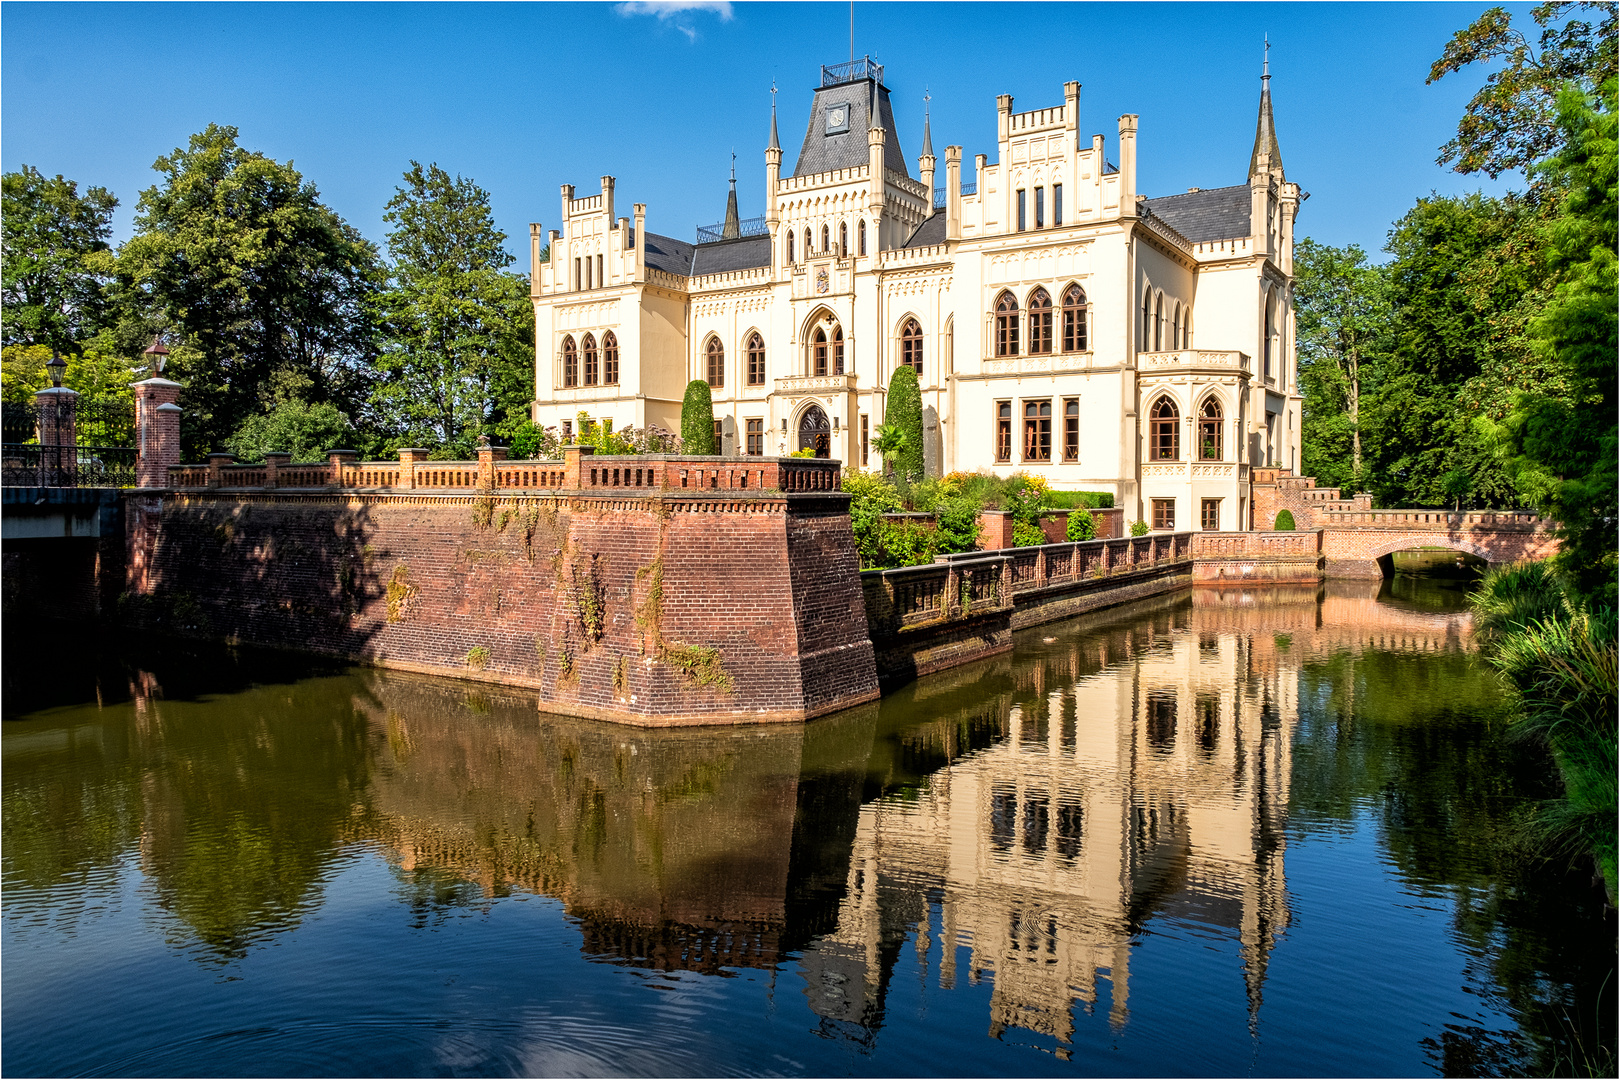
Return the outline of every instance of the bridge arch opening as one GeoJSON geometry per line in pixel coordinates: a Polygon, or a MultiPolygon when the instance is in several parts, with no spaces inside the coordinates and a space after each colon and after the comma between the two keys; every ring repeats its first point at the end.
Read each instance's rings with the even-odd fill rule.
{"type": "Polygon", "coordinates": [[[1443,579],[1472,582],[1481,577],[1490,564],[1488,556],[1471,545],[1457,544],[1433,544],[1421,545],[1409,543],[1377,554],[1373,557],[1387,581],[1399,576],[1443,579]]]}

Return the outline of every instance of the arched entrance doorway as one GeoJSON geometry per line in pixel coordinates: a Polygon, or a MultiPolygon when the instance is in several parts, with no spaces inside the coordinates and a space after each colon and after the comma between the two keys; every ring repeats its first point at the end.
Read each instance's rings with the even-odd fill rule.
{"type": "Polygon", "coordinates": [[[811,405],[805,410],[800,419],[798,445],[798,450],[813,449],[817,458],[829,458],[831,427],[826,413],[817,405],[811,405]]]}

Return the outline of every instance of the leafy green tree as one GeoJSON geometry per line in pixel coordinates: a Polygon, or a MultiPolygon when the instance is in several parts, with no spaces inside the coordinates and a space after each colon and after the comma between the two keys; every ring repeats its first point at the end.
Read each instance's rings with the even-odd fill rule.
{"type": "Polygon", "coordinates": [[[920,480],[924,475],[924,462],[921,397],[915,371],[907,365],[900,365],[891,377],[885,413],[885,432],[892,429],[896,434],[895,448],[892,453],[891,463],[895,472],[909,482],[920,480]]]}
{"type": "Polygon", "coordinates": [[[225,445],[242,462],[260,462],[269,451],[290,453],[294,461],[317,460],[331,449],[352,448],[356,434],[348,419],[330,403],[306,404],[295,399],[280,403],[270,413],[249,417],[225,445]]]}
{"type": "Polygon", "coordinates": [[[1369,264],[1364,251],[1356,245],[1337,248],[1305,238],[1295,248],[1295,301],[1301,385],[1304,391],[1303,443],[1305,472],[1332,486],[1346,486],[1358,481],[1363,469],[1361,416],[1363,395],[1377,386],[1380,358],[1390,345],[1391,309],[1384,268],[1369,264]]]}
{"type": "Polygon", "coordinates": [[[1500,64],[1473,98],[1459,124],[1457,136],[1443,146],[1438,162],[1463,173],[1484,172],[1494,178],[1504,171],[1523,170],[1557,150],[1563,131],[1554,121],[1557,95],[1568,82],[1591,94],[1616,73],[1616,5],[1611,2],[1545,2],[1532,9],[1532,18],[1541,29],[1537,46],[1511,24],[1511,13],[1500,7],[1490,8],[1452,38],[1440,59],[1433,64],[1427,82],[1431,84],[1474,63],[1500,64]],[[1569,16],[1577,12],[1591,12],[1599,17],[1595,23],[1569,16]]]}
{"type": "Polygon", "coordinates": [[[505,250],[506,234],[495,226],[487,192],[468,179],[451,176],[434,163],[425,168],[413,160],[383,218],[394,227],[386,239],[392,279],[377,303],[385,344],[377,366],[383,378],[371,397],[383,428],[397,436],[460,456],[470,456],[477,434],[498,435],[497,422],[511,412],[525,413],[533,394],[533,315],[526,280],[506,269],[514,260],[505,250]]]}
{"type": "Polygon", "coordinates": [[[1617,365],[1617,279],[1617,184],[1616,79],[1609,78],[1598,95],[1589,96],[1572,87],[1558,98],[1558,113],[1563,149],[1542,166],[1550,182],[1566,192],[1560,211],[1545,232],[1558,282],[1550,302],[1531,328],[1538,345],[1563,373],[1565,393],[1553,394],[1540,387],[1525,387],[1504,426],[1513,467],[1521,474],[1541,474],[1538,503],[1557,523],[1563,547],[1560,559],[1581,592],[1612,606],[1616,597],[1616,526],[1620,522],[1616,399],[1617,365]]]}
{"type": "Polygon", "coordinates": [[[112,216],[119,202],[106,188],[91,186],[80,196],[77,184],[59,175],[49,179],[32,166],[27,165],[0,178],[0,311],[0,339],[6,345],[44,345],[66,355],[77,353],[79,343],[99,329],[108,312],[105,288],[113,273],[113,256],[108,243],[112,216]]]}
{"type": "Polygon", "coordinates": [[[706,380],[694,379],[687,386],[683,401],[681,417],[681,438],[684,453],[694,455],[715,455],[718,451],[715,445],[712,394],[706,380]]]}
{"type": "Polygon", "coordinates": [[[329,402],[348,412],[365,400],[375,354],[371,311],[382,277],[375,247],[320,201],[319,191],[294,168],[237,145],[237,128],[213,124],[153,165],[163,180],[140,194],[135,234],[119,251],[117,266],[126,321],[169,324],[187,348],[172,348],[168,375],[185,384],[183,430],[188,456],[222,446],[247,418],[280,401],[329,402]]]}

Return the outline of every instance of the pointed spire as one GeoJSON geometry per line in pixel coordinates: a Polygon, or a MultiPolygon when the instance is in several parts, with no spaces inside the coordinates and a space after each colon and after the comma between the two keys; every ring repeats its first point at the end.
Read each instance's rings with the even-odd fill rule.
{"type": "Polygon", "coordinates": [[[1262,85],[1255,141],[1248,173],[1251,178],[1257,174],[1261,152],[1269,153],[1270,169],[1280,172],[1283,168],[1279,145],[1276,134],[1269,88],[1269,39],[1265,45],[1265,61],[1263,66],[1262,85]]]}
{"type": "Polygon", "coordinates": [[[736,190],[735,161],[736,156],[733,151],[732,156],[731,173],[725,218],[722,229],[722,239],[734,239],[740,237],[740,223],[736,190]]]}
{"type": "Polygon", "coordinates": [[[772,150],[781,150],[777,127],[776,95],[778,91],[774,79],[771,90],[772,97],[770,139],[767,149],[772,150]]]}
{"type": "Polygon", "coordinates": [[[930,157],[934,156],[931,144],[931,128],[929,104],[931,100],[931,96],[925,88],[925,127],[921,152],[921,156],[930,157]]]}

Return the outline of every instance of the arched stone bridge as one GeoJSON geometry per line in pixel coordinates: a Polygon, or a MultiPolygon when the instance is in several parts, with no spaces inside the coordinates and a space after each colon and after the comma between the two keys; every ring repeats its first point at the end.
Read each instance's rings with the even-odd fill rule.
{"type": "Polygon", "coordinates": [[[1374,510],[1357,508],[1319,510],[1315,522],[1324,529],[1322,547],[1328,575],[1338,577],[1379,577],[1393,574],[1393,552],[1422,547],[1447,548],[1472,555],[1494,565],[1555,555],[1559,545],[1551,530],[1551,523],[1532,513],[1509,511],[1374,510]]]}

